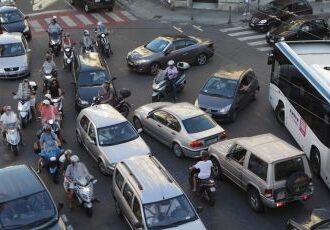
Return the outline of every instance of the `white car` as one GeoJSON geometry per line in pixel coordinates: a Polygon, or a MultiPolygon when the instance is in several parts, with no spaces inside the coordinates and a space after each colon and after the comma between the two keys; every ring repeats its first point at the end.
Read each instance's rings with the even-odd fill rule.
{"type": "Polygon", "coordinates": [[[6,78],[10,79],[17,78],[26,77],[30,75],[30,49],[28,48],[28,44],[24,36],[20,33],[4,33],[0,35],[0,78],[6,78]]]}
{"type": "Polygon", "coordinates": [[[78,116],[77,123],[76,134],[79,144],[83,145],[91,155],[97,162],[101,173],[107,175],[112,174],[116,163],[133,156],[142,155],[149,155],[151,151],[139,134],[130,122],[115,109],[111,106],[107,104],[102,104],[100,105],[96,105],[83,109],[78,116]]]}

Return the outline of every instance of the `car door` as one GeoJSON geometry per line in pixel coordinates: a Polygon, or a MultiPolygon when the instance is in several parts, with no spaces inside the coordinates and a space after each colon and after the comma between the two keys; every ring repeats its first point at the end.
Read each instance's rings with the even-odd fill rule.
{"type": "Polygon", "coordinates": [[[237,95],[237,102],[236,100],[238,110],[240,110],[246,106],[250,99],[250,95],[252,87],[252,77],[250,76],[250,72],[247,72],[247,73],[243,75],[239,83],[237,95]]]}
{"type": "Polygon", "coordinates": [[[167,60],[173,59],[176,63],[178,63],[176,62],[187,61],[189,56],[189,51],[190,50],[186,49],[186,45],[185,40],[181,39],[182,40],[176,40],[172,42],[174,49],[169,55],[171,58],[167,60]]]}
{"type": "Polygon", "coordinates": [[[144,228],[135,227],[138,222],[142,227],[142,225],[144,226],[142,215],[143,211],[142,210],[142,206],[137,196],[134,196],[132,204],[131,209],[133,216],[133,222],[130,224],[134,226],[134,229],[142,229],[144,228]]]}
{"type": "Polygon", "coordinates": [[[99,155],[100,153],[98,145],[97,136],[97,132],[95,126],[91,121],[88,130],[88,134],[86,139],[86,143],[89,153],[92,155],[95,160],[99,159],[99,155]]]}
{"type": "Polygon", "coordinates": [[[151,135],[159,141],[165,144],[166,144],[166,134],[165,134],[167,129],[166,124],[167,126],[166,116],[167,118],[168,113],[162,110],[157,110],[148,116],[144,125],[144,127],[150,135],[151,135]]]}
{"type": "Polygon", "coordinates": [[[166,125],[164,128],[164,140],[166,145],[171,146],[173,142],[173,140],[181,138],[180,137],[181,125],[177,118],[173,115],[169,113],[168,113],[166,117],[166,125]]]}
{"type": "Polygon", "coordinates": [[[134,197],[134,193],[130,185],[126,182],[124,185],[122,195],[123,193],[123,199],[121,200],[121,204],[120,204],[122,212],[128,223],[132,229],[134,229],[133,225],[135,217],[131,208],[132,206],[132,202],[134,197]]]}
{"type": "Polygon", "coordinates": [[[86,115],[83,115],[80,120],[79,123],[79,133],[81,140],[82,143],[86,148],[88,151],[86,143],[87,141],[87,137],[88,129],[90,122],[89,117],[88,119],[86,115]]]}

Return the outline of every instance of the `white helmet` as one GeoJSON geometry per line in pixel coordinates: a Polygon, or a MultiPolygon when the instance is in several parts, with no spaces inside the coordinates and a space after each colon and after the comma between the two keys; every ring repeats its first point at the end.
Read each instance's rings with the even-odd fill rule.
{"type": "Polygon", "coordinates": [[[173,66],[175,64],[174,60],[169,60],[168,63],[169,66],[173,66]]]}
{"type": "Polygon", "coordinates": [[[88,30],[84,30],[84,34],[85,36],[89,36],[90,34],[88,30]]]}
{"type": "Polygon", "coordinates": [[[97,26],[100,26],[104,23],[102,21],[98,21],[97,24],[97,26]]]}
{"type": "Polygon", "coordinates": [[[74,163],[79,162],[79,157],[77,155],[73,155],[70,157],[70,161],[74,163]]]}
{"type": "Polygon", "coordinates": [[[50,101],[46,99],[45,100],[44,99],[42,103],[46,105],[50,105],[50,101]]]}
{"type": "Polygon", "coordinates": [[[49,99],[50,101],[51,97],[51,94],[45,94],[45,98],[49,99]]]}

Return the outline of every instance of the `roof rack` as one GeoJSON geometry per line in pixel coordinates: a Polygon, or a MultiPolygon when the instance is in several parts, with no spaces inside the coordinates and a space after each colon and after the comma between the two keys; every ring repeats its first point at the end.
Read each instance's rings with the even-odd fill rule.
{"type": "Polygon", "coordinates": [[[130,175],[131,176],[132,176],[138,185],[139,189],[142,190],[143,190],[143,188],[141,184],[134,174],[133,174],[131,170],[125,162],[121,162],[126,168],[130,175]]]}
{"type": "Polygon", "coordinates": [[[167,172],[160,164],[156,158],[154,156],[150,155],[149,156],[149,157],[156,165],[159,170],[166,176],[167,180],[171,183],[173,183],[173,179],[172,178],[167,172]]]}

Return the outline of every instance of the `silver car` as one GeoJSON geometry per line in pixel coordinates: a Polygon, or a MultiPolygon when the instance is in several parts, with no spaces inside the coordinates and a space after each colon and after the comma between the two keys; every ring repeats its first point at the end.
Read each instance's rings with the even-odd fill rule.
{"type": "Polygon", "coordinates": [[[226,138],[226,133],[222,127],[221,127],[204,112],[191,104],[186,102],[173,104],[168,102],[159,102],[155,103],[151,103],[143,106],[135,110],[133,118],[134,125],[137,130],[142,129],[164,144],[173,149],[173,151],[177,157],[187,156],[188,157],[198,157],[201,150],[207,149],[209,145],[213,144],[226,138]]]}
{"type": "Polygon", "coordinates": [[[0,35],[0,78],[8,78],[8,79],[24,77],[30,75],[30,50],[27,42],[24,36],[20,33],[4,33],[0,35]]]}
{"type": "Polygon", "coordinates": [[[78,116],[77,121],[76,135],[78,143],[86,148],[91,155],[97,162],[101,173],[107,175],[112,173],[117,162],[121,161],[129,157],[139,155],[146,155],[150,154],[150,149],[131,124],[126,118],[121,115],[118,111],[108,104],[102,104],[89,107],[82,110],[78,116]]]}

